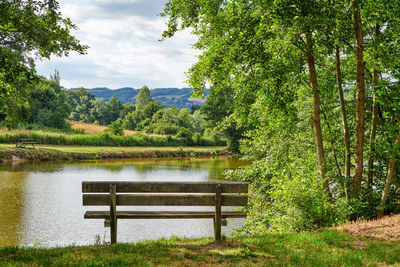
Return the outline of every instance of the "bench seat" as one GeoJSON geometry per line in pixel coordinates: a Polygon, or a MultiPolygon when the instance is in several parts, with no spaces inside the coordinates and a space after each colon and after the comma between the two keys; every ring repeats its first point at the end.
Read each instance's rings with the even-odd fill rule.
{"type": "Polygon", "coordinates": [[[221,226],[227,226],[227,218],[246,218],[246,213],[242,211],[222,211],[222,206],[228,206],[235,207],[242,206],[247,206],[248,198],[248,183],[240,182],[171,182],[167,181],[163,182],[151,181],[147,182],[135,181],[82,181],[82,198],[84,206],[107,206],[109,210],[97,211],[87,211],[84,215],[84,219],[104,219],[104,227],[110,227],[111,244],[117,243],[117,223],[119,219],[213,219],[215,240],[221,242],[221,226]],[[191,210],[179,211],[148,210],[142,211],[116,210],[121,206],[146,206],[150,207],[155,206],[195,206],[200,207],[205,206],[214,207],[214,210],[208,211],[196,211],[191,210]]]}
{"type": "MultiPolygon", "coordinates": [[[[215,217],[215,211],[117,211],[116,214],[117,219],[192,219],[211,218],[215,217]]],[[[110,211],[87,211],[84,215],[84,219],[110,219],[110,211]]],[[[246,213],[241,211],[221,211],[221,218],[246,218],[246,213]]]]}

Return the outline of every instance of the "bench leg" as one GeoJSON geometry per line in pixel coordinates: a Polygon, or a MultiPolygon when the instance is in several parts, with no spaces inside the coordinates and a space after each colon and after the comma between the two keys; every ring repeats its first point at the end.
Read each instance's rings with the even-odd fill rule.
{"type": "Polygon", "coordinates": [[[221,184],[217,184],[216,188],[215,203],[215,209],[214,228],[215,240],[217,241],[221,241],[221,214],[222,194],[222,188],[221,184]]]}
{"type": "Polygon", "coordinates": [[[110,230],[111,240],[111,244],[113,244],[117,243],[117,225],[116,206],[116,185],[110,185],[110,230]]]}

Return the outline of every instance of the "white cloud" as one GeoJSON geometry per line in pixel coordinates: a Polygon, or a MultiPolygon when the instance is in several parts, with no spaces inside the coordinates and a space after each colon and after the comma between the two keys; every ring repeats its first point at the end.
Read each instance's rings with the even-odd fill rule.
{"type": "Polygon", "coordinates": [[[161,87],[184,87],[188,85],[184,83],[186,79],[185,73],[195,61],[195,52],[190,46],[196,39],[187,31],[177,33],[176,36],[163,42],[158,42],[165,27],[165,19],[156,15],[162,11],[163,1],[155,0],[97,0],[87,1],[60,1],[62,14],[68,17],[80,28],[74,34],[77,38],[90,47],[87,55],[80,56],[73,52],[68,58],[53,58],[49,61],[37,62],[37,69],[39,74],[47,76],[58,69],[61,76],[61,83],[66,87],[99,87],[106,86],[111,88],[128,87],[139,88],[145,84],[152,88],[161,87]]]}

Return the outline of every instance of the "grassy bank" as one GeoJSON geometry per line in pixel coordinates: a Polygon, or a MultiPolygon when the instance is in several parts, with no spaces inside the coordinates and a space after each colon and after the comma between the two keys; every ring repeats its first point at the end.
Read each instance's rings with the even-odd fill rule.
{"type": "Polygon", "coordinates": [[[9,144],[15,143],[17,139],[24,138],[34,139],[38,144],[57,145],[69,145],[92,146],[184,146],[188,145],[205,146],[210,146],[225,145],[225,141],[221,140],[215,140],[211,138],[199,137],[201,138],[184,139],[171,136],[151,136],[138,133],[124,136],[119,136],[106,133],[98,134],[76,134],[56,132],[21,130],[15,131],[0,131],[0,143],[9,144]]]}
{"type": "Polygon", "coordinates": [[[248,266],[252,265],[275,266],[382,266],[400,264],[400,241],[391,242],[379,241],[372,239],[358,238],[336,231],[324,231],[318,233],[278,234],[271,234],[255,237],[241,237],[227,240],[221,243],[216,243],[209,239],[198,239],[194,240],[180,239],[149,241],[132,244],[124,244],[97,246],[59,248],[52,249],[7,247],[0,250],[0,265],[8,266],[19,265],[46,265],[113,266],[129,265],[140,266],[152,266],[156,265],[167,266],[213,266],[217,265],[232,266],[248,266]]]}
{"type": "Polygon", "coordinates": [[[36,150],[29,146],[26,148],[15,148],[15,145],[11,144],[0,144],[0,161],[4,162],[9,161],[22,159],[31,160],[87,160],[96,159],[141,158],[175,157],[199,157],[210,156],[227,155],[230,153],[223,147],[207,147],[203,146],[199,147],[121,147],[99,146],[74,146],[52,145],[36,145],[36,150]]]}

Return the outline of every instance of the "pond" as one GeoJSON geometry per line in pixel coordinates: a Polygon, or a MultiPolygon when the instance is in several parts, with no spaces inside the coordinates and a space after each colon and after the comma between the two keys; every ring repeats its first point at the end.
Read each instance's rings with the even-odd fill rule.
{"type": "MultiPolygon", "coordinates": [[[[49,247],[73,245],[83,245],[94,244],[96,240],[102,242],[108,242],[110,238],[109,228],[104,228],[103,220],[84,220],[83,216],[86,210],[103,209],[106,207],[82,207],[81,181],[219,181],[224,180],[224,171],[228,169],[234,169],[249,163],[234,157],[220,157],[218,158],[151,159],[108,160],[81,162],[51,163],[27,163],[0,165],[0,247],[13,245],[49,247]]],[[[213,219],[168,219],[166,220],[118,220],[118,242],[133,242],[141,240],[176,237],[200,237],[213,236],[213,219]]],[[[242,223],[244,219],[230,219],[226,227],[222,228],[223,234],[228,234],[242,223]]],[[[189,207],[193,210],[212,210],[212,207],[189,207]]],[[[173,207],[173,210],[190,209],[187,207],[173,207]]],[[[146,210],[148,207],[133,207],[137,210],[146,210]]],[[[160,210],[170,208],[161,206],[160,210]]]]}

